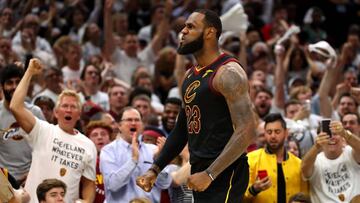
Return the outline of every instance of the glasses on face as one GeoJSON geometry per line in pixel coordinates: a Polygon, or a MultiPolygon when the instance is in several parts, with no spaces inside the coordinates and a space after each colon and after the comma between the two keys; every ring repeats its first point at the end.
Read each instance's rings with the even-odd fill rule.
{"type": "Polygon", "coordinates": [[[138,118],[127,118],[120,120],[122,121],[131,123],[132,122],[138,123],[142,120],[138,118]]]}

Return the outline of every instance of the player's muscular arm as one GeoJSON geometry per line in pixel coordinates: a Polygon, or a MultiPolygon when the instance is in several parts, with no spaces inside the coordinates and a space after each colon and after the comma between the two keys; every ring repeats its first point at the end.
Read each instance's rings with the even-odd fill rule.
{"type": "Polygon", "coordinates": [[[220,155],[212,164],[208,169],[211,174],[216,177],[225,169],[241,156],[245,151],[248,145],[251,144],[255,136],[256,122],[257,124],[256,116],[253,110],[251,101],[248,92],[248,82],[246,74],[239,64],[232,62],[223,65],[219,70],[214,78],[213,83],[214,88],[218,91],[225,97],[231,116],[232,121],[234,128],[234,132],[229,141],[220,155]]]}

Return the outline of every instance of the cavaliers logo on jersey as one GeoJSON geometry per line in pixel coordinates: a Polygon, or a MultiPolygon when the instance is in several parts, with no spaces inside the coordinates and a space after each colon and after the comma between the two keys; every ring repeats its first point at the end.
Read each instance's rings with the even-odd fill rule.
{"type": "Polygon", "coordinates": [[[18,122],[17,124],[16,122],[12,124],[8,129],[4,131],[3,135],[3,139],[6,140],[10,139],[11,138],[16,141],[21,140],[24,138],[23,132],[19,130],[21,129],[20,128],[18,124],[18,122]]]}
{"type": "Polygon", "coordinates": [[[193,82],[188,86],[184,95],[184,100],[186,104],[187,102],[187,104],[192,102],[196,96],[196,92],[195,91],[200,85],[200,81],[196,80],[193,82]]]}

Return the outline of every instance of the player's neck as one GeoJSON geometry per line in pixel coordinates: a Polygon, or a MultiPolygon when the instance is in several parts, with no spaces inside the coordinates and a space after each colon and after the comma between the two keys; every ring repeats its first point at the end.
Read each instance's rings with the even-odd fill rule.
{"type": "Polygon", "coordinates": [[[202,67],[210,65],[213,62],[218,58],[220,54],[220,51],[217,47],[216,49],[206,48],[204,47],[202,50],[194,54],[194,58],[195,57],[198,64],[198,65],[202,67]]]}

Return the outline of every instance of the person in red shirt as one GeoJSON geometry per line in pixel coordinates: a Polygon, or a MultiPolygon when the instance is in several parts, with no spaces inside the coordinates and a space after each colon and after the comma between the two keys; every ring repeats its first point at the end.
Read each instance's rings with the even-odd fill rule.
{"type": "Polygon", "coordinates": [[[111,126],[102,121],[92,121],[87,125],[85,133],[89,138],[89,139],[93,141],[96,147],[98,153],[96,165],[96,194],[94,203],[103,203],[105,199],[105,195],[104,186],[103,176],[100,171],[99,165],[100,161],[100,157],[99,155],[101,150],[106,144],[110,143],[110,135],[112,134],[112,130],[111,126]]]}

